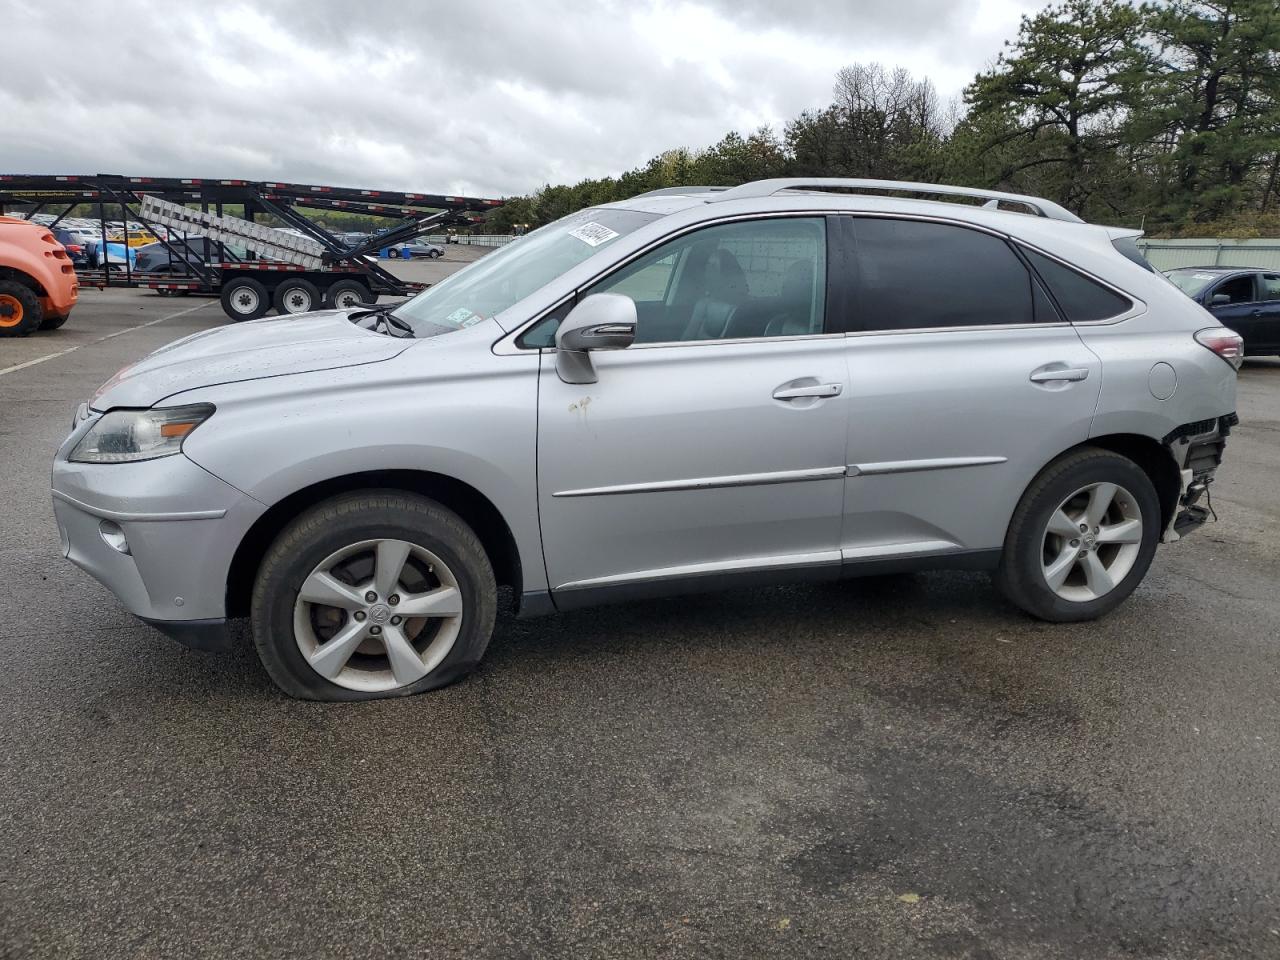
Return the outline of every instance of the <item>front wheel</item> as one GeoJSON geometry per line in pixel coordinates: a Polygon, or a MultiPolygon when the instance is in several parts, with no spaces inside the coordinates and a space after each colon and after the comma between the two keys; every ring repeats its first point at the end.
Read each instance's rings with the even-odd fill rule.
{"type": "Polygon", "coordinates": [[[496,615],[496,586],[490,562],[474,532],[453,512],[426,498],[396,491],[375,491],[341,496],[312,508],[284,530],[266,554],[256,580],[252,605],[254,643],[269,675],[287,694],[307,700],[360,700],[418,693],[446,685],[469,673],[480,661],[488,644],[496,615]]]}
{"type": "Polygon", "coordinates": [[[1040,619],[1062,622],[1094,619],[1112,611],[1138,587],[1151,563],[1159,539],[1161,514],[1158,497],[1149,476],[1129,458],[1099,448],[1086,448],[1060,458],[1043,470],[1024,494],[1010,522],[1002,557],[994,579],[1009,601],[1040,619]]]}
{"type": "Polygon", "coordinates": [[[44,318],[40,301],[35,292],[24,285],[15,281],[0,281],[0,336],[25,336],[40,328],[44,318]]]}

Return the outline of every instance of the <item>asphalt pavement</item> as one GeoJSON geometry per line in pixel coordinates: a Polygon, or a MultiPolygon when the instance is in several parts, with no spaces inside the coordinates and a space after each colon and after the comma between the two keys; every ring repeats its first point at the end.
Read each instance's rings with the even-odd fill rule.
{"type": "Polygon", "coordinates": [[[1280,697],[1280,361],[1250,361],[1241,373],[1238,427],[1213,492],[1219,522],[1160,552],[1145,583],[1118,612],[1098,623],[1051,627],[1008,607],[982,574],[941,573],[711,595],[598,609],[524,622],[502,615],[485,664],[464,683],[420,697],[350,706],[294,702],[274,690],[247,644],[228,656],[190,652],[134,620],[104,588],[60,558],[48,492],[48,465],[77,405],[121,365],[177,337],[225,322],[215,301],[87,290],[65,329],[0,346],[0,891],[0,958],[353,957],[686,957],[1211,958],[1280,956],[1280,697]]]}

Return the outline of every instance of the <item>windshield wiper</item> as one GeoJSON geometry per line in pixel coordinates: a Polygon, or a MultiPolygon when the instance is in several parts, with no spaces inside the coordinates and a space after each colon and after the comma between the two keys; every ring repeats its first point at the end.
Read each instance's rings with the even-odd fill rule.
{"type": "Polygon", "coordinates": [[[383,332],[390,334],[391,328],[401,331],[402,336],[414,337],[416,335],[413,327],[393,312],[400,303],[376,306],[348,315],[353,322],[370,316],[374,317],[374,330],[378,331],[380,325],[385,325],[387,329],[383,332]]]}

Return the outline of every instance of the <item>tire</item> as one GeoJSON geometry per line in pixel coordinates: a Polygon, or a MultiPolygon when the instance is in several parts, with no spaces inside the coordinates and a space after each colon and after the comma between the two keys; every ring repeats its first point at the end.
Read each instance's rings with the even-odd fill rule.
{"type": "Polygon", "coordinates": [[[44,318],[42,306],[36,293],[28,287],[16,281],[0,281],[0,337],[19,337],[26,336],[40,328],[44,318]]]}
{"type": "Polygon", "coordinates": [[[392,247],[388,249],[388,259],[398,259],[400,256],[400,252],[398,248],[392,247]]]}
{"type": "Polygon", "coordinates": [[[62,327],[69,318],[69,313],[59,316],[45,316],[40,325],[40,330],[56,330],[62,327]]]}
{"type": "Polygon", "coordinates": [[[1157,492],[1147,474],[1129,458],[1099,448],[1087,447],[1061,457],[1043,470],[1025,491],[1011,520],[994,580],[1009,601],[1037,618],[1055,622],[1092,620],[1111,612],[1135,590],[1149,568],[1160,537],[1161,513],[1157,492]]]}
{"type": "Polygon", "coordinates": [[[250,277],[237,277],[224,284],[220,296],[221,305],[227,316],[236,321],[255,320],[265,315],[271,307],[271,299],[265,286],[259,281],[250,277]]]}
{"type": "Polygon", "coordinates": [[[432,250],[429,254],[430,258],[434,259],[438,259],[443,255],[441,251],[437,250],[432,250]]]}
{"type": "Polygon", "coordinates": [[[313,283],[302,278],[284,280],[275,290],[273,299],[276,310],[281,316],[311,312],[321,309],[322,299],[319,288],[313,283]]]}
{"type": "Polygon", "coordinates": [[[345,279],[334,282],[325,292],[324,297],[325,306],[332,309],[353,309],[376,302],[376,298],[370,289],[364,284],[355,280],[345,279]]]}
{"type": "Polygon", "coordinates": [[[478,665],[492,636],[497,603],[494,573],[482,545],[471,529],[452,511],[426,498],[394,490],[374,490],[343,495],[317,505],[286,526],[266,553],[256,578],[250,613],[254,642],[266,672],[283,691],[296,698],[331,701],[356,701],[421,693],[459,680],[478,665]],[[398,578],[384,578],[390,589],[378,584],[379,543],[387,544],[392,563],[383,570],[400,569],[398,578]],[[394,611],[415,603],[422,609],[430,603],[442,613],[400,620],[394,611]],[[414,646],[396,645],[402,653],[396,666],[387,652],[390,638],[410,639],[414,646]],[[299,594],[306,582],[327,590],[309,600],[299,594]],[[336,597],[333,585],[342,592],[342,608],[314,598],[336,597]],[[325,676],[312,666],[311,657],[327,664],[325,676]],[[407,551],[407,559],[396,563],[397,551],[407,551]],[[376,601],[368,601],[365,591],[375,591],[376,601]]]}

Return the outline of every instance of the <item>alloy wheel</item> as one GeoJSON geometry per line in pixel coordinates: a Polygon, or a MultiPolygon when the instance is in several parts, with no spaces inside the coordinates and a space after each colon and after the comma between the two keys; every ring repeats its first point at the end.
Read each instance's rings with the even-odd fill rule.
{"type": "Polygon", "coordinates": [[[1124,487],[1112,482],[1098,482],[1082,487],[1067,497],[1051,515],[1043,535],[1042,570],[1046,584],[1061,598],[1075,602],[1086,602],[1099,599],[1114,590],[1132,570],[1140,552],[1143,535],[1143,517],[1135,497],[1124,487]]]}
{"type": "Polygon", "coordinates": [[[455,575],[440,557],[418,544],[396,539],[364,540],[339,549],[317,564],[300,586],[294,607],[294,636],[300,651],[313,670],[334,684],[354,690],[385,691],[407,686],[425,677],[448,655],[459,635],[464,613],[462,595],[455,575]]]}

